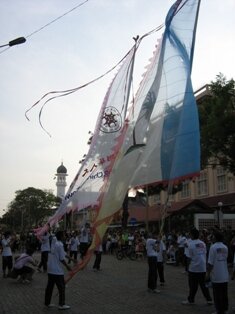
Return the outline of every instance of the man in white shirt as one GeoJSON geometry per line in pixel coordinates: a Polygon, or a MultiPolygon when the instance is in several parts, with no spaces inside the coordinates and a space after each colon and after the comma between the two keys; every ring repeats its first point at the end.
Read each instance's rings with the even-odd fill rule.
{"type": "Polygon", "coordinates": [[[189,304],[194,304],[196,294],[199,286],[200,286],[202,292],[207,301],[207,304],[213,304],[212,299],[210,295],[209,289],[205,286],[206,268],[206,254],[207,252],[205,243],[199,239],[199,231],[195,228],[193,228],[190,233],[191,237],[191,240],[188,245],[188,256],[189,260],[188,275],[189,293],[187,301],[182,301],[182,304],[186,305],[189,304]]]}
{"type": "Polygon", "coordinates": [[[158,245],[156,241],[157,237],[156,233],[151,236],[153,237],[149,237],[146,242],[146,247],[148,262],[148,290],[149,292],[158,293],[161,291],[157,290],[157,251],[159,251],[159,243],[158,245]]]}
{"type": "MultiPolygon", "coordinates": [[[[76,262],[77,261],[78,249],[78,248],[80,244],[77,234],[77,231],[75,231],[72,235],[72,236],[69,242],[69,249],[70,253],[69,254],[71,259],[73,258],[76,262]]],[[[70,259],[68,263],[69,265],[71,260],[70,259]]]]}
{"type": "Polygon", "coordinates": [[[80,246],[79,245],[80,252],[80,256],[83,260],[84,255],[85,256],[90,244],[89,242],[90,238],[90,227],[89,223],[86,223],[84,227],[81,229],[80,240],[79,238],[80,246]]]}
{"type": "Polygon", "coordinates": [[[39,265],[38,266],[38,271],[41,272],[41,267],[43,267],[43,271],[46,272],[47,270],[47,266],[48,256],[50,249],[50,235],[49,231],[42,235],[42,236],[40,240],[41,242],[41,260],[39,265]]]}
{"type": "Polygon", "coordinates": [[[100,267],[102,257],[103,247],[102,249],[102,244],[101,244],[97,245],[97,246],[94,252],[96,257],[95,256],[95,260],[93,266],[93,270],[95,271],[99,271],[101,270],[100,267]]]}
{"type": "Polygon", "coordinates": [[[67,263],[65,259],[66,255],[64,249],[63,241],[64,235],[63,231],[58,231],[56,234],[56,241],[51,244],[51,250],[49,254],[47,269],[48,273],[48,281],[45,293],[45,305],[48,307],[52,307],[56,305],[50,303],[55,283],[59,292],[59,305],[58,310],[65,310],[71,307],[65,304],[65,291],[64,270],[62,264],[70,271],[71,269],[67,263]]]}
{"type": "Polygon", "coordinates": [[[166,259],[166,248],[165,244],[161,238],[161,236],[159,236],[156,243],[158,245],[159,249],[157,252],[157,271],[159,276],[160,282],[160,286],[164,286],[165,281],[164,270],[164,263],[166,259]]]}
{"type": "Polygon", "coordinates": [[[184,267],[185,265],[184,250],[187,239],[184,232],[182,232],[179,236],[178,234],[177,242],[178,246],[178,250],[176,256],[176,265],[182,264],[184,267]]]}
{"type": "Polygon", "coordinates": [[[208,261],[208,272],[207,277],[211,279],[213,291],[215,307],[216,309],[216,313],[221,314],[225,314],[228,309],[228,287],[229,275],[227,262],[228,254],[228,248],[223,242],[223,234],[219,232],[214,232],[214,239],[215,243],[210,247],[208,261]]]}

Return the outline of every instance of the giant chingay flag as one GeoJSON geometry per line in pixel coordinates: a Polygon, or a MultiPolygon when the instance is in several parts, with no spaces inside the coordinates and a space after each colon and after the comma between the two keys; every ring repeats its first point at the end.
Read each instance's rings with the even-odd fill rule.
{"type": "Polygon", "coordinates": [[[136,43],[123,59],[118,72],[115,76],[108,89],[103,102],[97,121],[93,137],[91,143],[89,151],[76,176],[70,186],[61,204],[53,216],[49,218],[47,224],[43,227],[35,231],[39,235],[43,234],[47,228],[52,226],[62,219],[65,214],[75,210],[79,211],[90,206],[97,207],[100,203],[100,198],[105,191],[105,186],[109,178],[113,163],[116,157],[117,152],[116,143],[120,143],[120,135],[123,131],[126,116],[133,70],[135,55],[138,43],[136,43]]]}
{"type": "Polygon", "coordinates": [[[197,106],[195,100],[191,82],[191,75],[197,19],[200,1],[191,0],[193,1],[177,1],[170,10],[166,18],[166,29],[162,38],[161,49],[157,52],[145,79],[142,84],[135,100],[135,109],[141,106],[133,132],[133,146],[128,150],[135,149],[141,151],[136,169],[131,181],[132,185],[143,185],[151,183],[175,181],[188,177],[192,177],[200,171],[200,140],[197,106]]]}
{"type": "Polygon", "coordinates": [[[60,207],[53,217],[49,219],[50,226],[57,222],[67,211],[75,209],[79,210],[91,206],[95,208],[96,214],[93,224],[93,240],[84,260],[76,266],[66,279],[68,280],[89,261],[93,251],[100,242],[114,214],[120,210],[127,191],[130,187],[163,182],[171,182],[193,176],[200,171],[200,148],[198,115],[190,77],[192,66],[196,29],[200,0],[178,0],[170,9],[166,17],[164,34],[156,47],[154,54],[141,83],[131,108],[126,112],[136,45],[128,53],[119,72],[115,77],[106,95],[96,127],[89,152],[84,163],[70,187],[60,207]]]}

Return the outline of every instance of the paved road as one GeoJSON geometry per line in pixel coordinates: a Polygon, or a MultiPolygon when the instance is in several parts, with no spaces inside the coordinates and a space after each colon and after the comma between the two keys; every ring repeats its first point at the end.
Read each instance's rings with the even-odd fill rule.
{"type": "MultiPolygon", "coordinates": [[[[160,294],[151,294],[147,292],[146,284],[147,280],[147,264],[146,260],[131,261],[127,259],[119,261],[113,256],[103,255],[101,264],[102,269],[99,273],[92,270],[93,259],[84,270],[77,274],[68,284],[66,291],[66,303],[71,305],[71,309],[65,312],[69,314],[156,314],[181,314],[192,313],[205,314],[214,312],[214,306],[208,306],[202,296],[199,290],[196,299],[196,304],[192,306],[187,306],[181,305],[181,301],[186,299],[188,290],[187,283],[187,276],[182,273],[183,268],[170,265],[165,265],[166,286],[162,288],[160,294]]],[[[50,309],[44,308],[43,304],[44,300],[44,292],[47,281],[47,275],[42,273],[35,273],[33,282],[29,284],[21,284],[12,279],[6,279],[0,278],[0,314],[16,314],[62,313],[56,308],[50,309]]],[[[231,307],[235,307],[235,281],[231,281],[229,284],[230,313],[234,313],[231,307]]],[[[52,302],[58,304],[58,297],[55,290],[52,302]]]]}

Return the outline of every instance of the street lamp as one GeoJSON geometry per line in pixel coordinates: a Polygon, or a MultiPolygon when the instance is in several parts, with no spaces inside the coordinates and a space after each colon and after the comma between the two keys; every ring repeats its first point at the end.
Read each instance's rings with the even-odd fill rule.
{"type": "Polygon", "coordinates": [[[218,202],[218,207],[216,211],[216,217],[217,223],[219,228],[221,228],[221,219],[223,220],[222,214],[223,216],[222,209],[223,204],[222,202],[218,202]]]}
{"type": "Polygon", "coordinates": [[[21,44],[26,42],[26,39],[24,37],[21,37],[17,38],[13,40],[11,40],[8,44],[0,45],[0,49],[1,48],[8,46],[10,47],[21,44]]]}

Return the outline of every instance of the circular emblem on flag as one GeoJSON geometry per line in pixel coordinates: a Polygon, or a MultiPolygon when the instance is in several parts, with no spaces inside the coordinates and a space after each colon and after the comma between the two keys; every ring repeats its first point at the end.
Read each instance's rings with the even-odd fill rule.
{"type": "Polygon", "coordinates": [[[106,107],[103,113],[102,121],[101,123],[100,130],[104,132],[105,133],[111,133],[119,131],[121,127],[122,123],[122,119],[121,115],[115,107],[109,106],[111,107],[106,107]]]}

